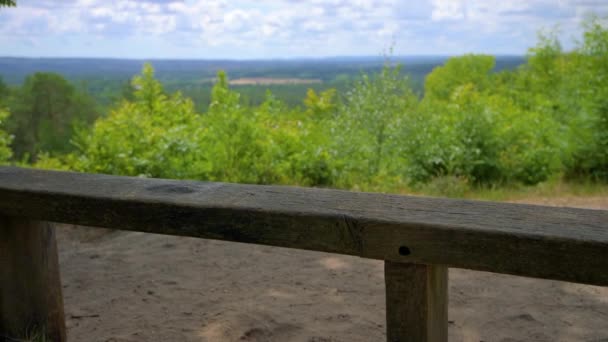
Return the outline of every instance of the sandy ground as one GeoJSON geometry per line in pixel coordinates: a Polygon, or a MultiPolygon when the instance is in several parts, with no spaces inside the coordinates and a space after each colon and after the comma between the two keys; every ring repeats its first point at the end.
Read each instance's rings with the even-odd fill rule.
{"type": "MultiPolygon", "coordinates": [[[[300,341],[307,342],[352,341],[385,341],[383,262],[329,254],[215,241],[75,227],[62,227],[59,231],[60,258],[69,341],[125,342],[130,341],[300,341]]],[[[450,269],[449,341],[571,341],[608,342],[608,288],[461,270],[450,269]]],[[[608,209],[608,198],[533,199],[527,202],[608,209]]]]}
{"type": "Polygon", "coordinates": [[[318,84],[322,83],[322,79],[314,79],[292,78],[279,78],[255,77],[253,78],[242,78],[231,80],[229,81],[230,85],[273,85],[296,84],[318,84]]]}

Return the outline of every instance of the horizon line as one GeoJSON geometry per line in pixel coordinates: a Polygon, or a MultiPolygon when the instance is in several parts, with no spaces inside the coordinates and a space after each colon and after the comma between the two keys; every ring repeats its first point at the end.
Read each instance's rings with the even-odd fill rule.
{"type": "Polygon", "coordinates": [[[464,53],[462,54],[422,54],[400,55],[388,56],[366,55],[337,55],[333,56],[305,57],[300,56],[288,57],[249,58],[226,58],[222,57],[212,58],[190,58],[168,57],[115,57],[99,56],[100,57],[83,56],[20,56],[0,55],[0,59],[68,59],[91,60],[112,60],[135,61],[233,61],[237,62],[256,61],[281,61],[304,60],[320,60],[343,59],[368,59],[387,60],[407,58],[448,58],[469,55],[489,55],[497,57],[524,57],[528,54],[511,54],[505,53],[501,54],[481,53],[464,53]]]}

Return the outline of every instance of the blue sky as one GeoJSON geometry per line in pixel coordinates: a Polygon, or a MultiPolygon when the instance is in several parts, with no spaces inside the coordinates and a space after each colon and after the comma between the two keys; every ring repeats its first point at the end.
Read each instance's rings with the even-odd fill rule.
{"type": "Polygon", "coordinates": [[[308,0],[260,0],[256,1],[228,0],[18,0],[18,8],[0,8],[0,56],[57,57],[172,58],[229,58],[234,59],[380,55],[392,46],[394,55],[450,55],[466,53],[523,54],[534,44],[538,30],[558,27],[565,48],[573,46],[573,38],[579,37],[581,21],[591,12],[601,16],[608,16],[608,0],[308,0]]]}

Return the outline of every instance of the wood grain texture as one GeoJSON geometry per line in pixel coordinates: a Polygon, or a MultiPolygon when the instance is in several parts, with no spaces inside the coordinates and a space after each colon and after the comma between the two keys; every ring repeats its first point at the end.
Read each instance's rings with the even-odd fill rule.
{"type": "Polygon", "coordinates": [[[155,233],[215,239],[330,252],[400,262],[431,264],[608,286],[608,211],[593,210],[391,195],[308,188],[246,185],[153,179],[59,172],[3,167],[0,171],[0,214],[52,221],[155,233]],[[405,246],[412,252],[408,255],[400,255],[399,248],[405,246]]]}
{"type": "Polygon", "coordinates": [[[385,266],[387,340],[389,342],[447,342],[448,324],[448,272],[446,267],[437,265],[427,265],[386,261],[385,266]]]}
{"type": "Polygon", "coordinates": [[[54,228],[48,223],[32,221],[25,219],[0,216],[0,340],[30,340],[34,341],[43,340],[40,335],[45,334],[47,341],[60,342],[66,341],[66,335],[57,251],[54,228]]]}

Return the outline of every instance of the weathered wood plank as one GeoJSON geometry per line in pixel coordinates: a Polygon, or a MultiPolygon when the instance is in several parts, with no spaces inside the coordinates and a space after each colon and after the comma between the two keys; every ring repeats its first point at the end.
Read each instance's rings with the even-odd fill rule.
{"type": "Polygon", "coordinates": [[[547,207],[526,205],[364,193],[324,189],[197,182],[57,172],[5,167],[0,169],[0,214],[28,217],[36,219],[164,234],[199,237],[347,254],[393,261],[432,264],[608,286],[608,211],[547,207]],[[409,249],[407,256],[399,252],[401,247],[409,249]]]}
{"type": "Polygon", "coordinates": [[[385,268],[386,306],[387,342],[446,342],[448,330],[448,273],[446,267],[437,265],[427,265],[386,261],[385,268]]]}
{"type": "Polygon", "coordinates": [[[66,341],[66,335],[57,251],[54,229],[49,223],[33,221],[21,218],[15,218],[0,216],[0,340],[36,340],[55,341],[59,342],[66,341]]]}

